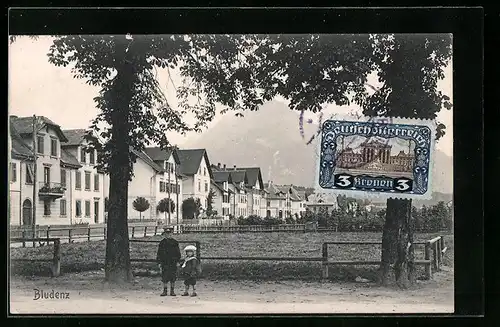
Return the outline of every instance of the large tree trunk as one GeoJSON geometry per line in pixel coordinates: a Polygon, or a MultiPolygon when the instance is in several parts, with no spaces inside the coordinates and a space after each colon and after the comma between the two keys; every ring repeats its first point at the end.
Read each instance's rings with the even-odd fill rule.
{"type": "Polygon", "coordinates": [[[114,83],[113,88],[110,92],[110,96],[112,100],[112,115],[111,113],[112,127],[111,129],[112,135],[111,141],[114,148],[111,154],[109,165],[110,182],[109,197],[109,209],[107,227],[106,253],[105,266],[105,278],[108,282],[117,283],[129,282],[133,279],[130,262],[128,222],[127,218],[128,210],[128,187],[130,167],[129,153],[130,149],[129,130],[130,132],[129,113],[129,106],[132,96],[132,90],[134,79],[134,69],[131,64],[125,63],[118,71],[114,83]]]}
{"type": "Polygon", "coordinates": [[[413,241],[413,227],[411,223],[411,217],[412,201],[404,199],[388,199],[387,204],[386,219],[383,232],[382,243],[381,281],[384,286],[397,285],[402,288],[407,288],[414,284],[415,280],[414,250],[413,241]]]}

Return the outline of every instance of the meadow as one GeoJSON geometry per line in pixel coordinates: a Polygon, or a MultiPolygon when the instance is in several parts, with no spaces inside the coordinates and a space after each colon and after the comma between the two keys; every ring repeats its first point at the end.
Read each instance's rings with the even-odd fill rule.
{"type": "MultiPolygon", "coordinates": [[[[339,233],[333,232],[311,233],[204,233],[174,235],[178,241],[199,241],[201,245],[201,254],[203,271],[202,278],[212,280],[236,279],[255,280],[317,280],[321,279],[321,262],[295,262],[229,260],[203,260],[203,257],[321,257],[323,243],[339,241],[381,241],[382,237],[381,233],[339,233]]],[[[105,240],[79,243],[61,244],[61,273],[103,270],[105,258],[105,240]]],[[[376,261],[381,259],[381,245],[343,245],[329,245],[329,258],[339,260],[353,260],[376,261]]],[[[359,265],[355,266],[330,266],[330,280],[352,281],[358,276],[373,281],[377,280],[377,266],[359,265]]],[[[47,276],[51,273],[49,263],[39,262],[11,262],[11,274],[28,276],[33,275],[47,276]]],[[[48,259],[52,257],[52,245],[34,248],[10,248],[11,258],[48,259]]],[[[158,243],[140,243],[130,242],[131,259],[155,259],[158,243]]],[[[158,269],[155,263],[132,262],[134,274],[142,276],[158,276],[158,269]]],[[[443,264],[453,267],[453,235],[444,235],[448,250],[443,264]]],[[[415,234],[415,241],[425,241],[442,234],[437,233],[415,234]]],[[[415,259],[424,259],[424,245],[417,245],[415,249],[415,259]]],[[[417,271],[418,277],[423,277],[423,266],[419,266],[417,271]]],[[[159,236],[140,239],[159,239],[159,236]]],[[[180,243],[181,250],[188,244],[180,243]]]]}

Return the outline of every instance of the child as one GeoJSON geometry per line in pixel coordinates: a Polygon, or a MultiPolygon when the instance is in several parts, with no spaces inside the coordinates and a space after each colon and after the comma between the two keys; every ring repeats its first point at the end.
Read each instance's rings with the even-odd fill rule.
{"type": "Polygon", "coordinates": [[[162,275],[163,288],[163,292],[160,296],[168,296],[168,283],[170,283],[170,296],[176,296],[174,289],[177,275],[177,265],[181,258],[178,241],[174,240],[171,235],[173,231],[173,227],[166,227],[162,235],[163,239],[161,240],[158,248],[157,257],[157,261],[160,267],[162,275]]]}
{"type": "Polygon", "coordinates": [[[185,247],[186,258],[183,260],[181,268],[182,269],[182,273],[184,277],[185,291],[181,296],[189,296],[189,287],[192,286],[192,292],[191,296],[193,297],[198,296],[195,289],[196,281],[197,277],[201,274],[201,266],[198,260],[195,255],[196,247],[191,245],[185,247]]]}

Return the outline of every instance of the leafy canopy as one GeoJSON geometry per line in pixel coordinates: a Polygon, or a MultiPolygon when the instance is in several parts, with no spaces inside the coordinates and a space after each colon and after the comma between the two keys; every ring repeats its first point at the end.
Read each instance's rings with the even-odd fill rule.
{"type": "Polygon", "coordinates": [[[143,212],[149,209],[150,205],[149,201],[143,197],[139,197],[134,200],[133,205],[134,209],[139,212],[143,212]]]}
{"type": "MultiPolygon", "coordinates": [[[[101,150],[101,168],[108,169],[109,157],[123,135],[114,135],[106,126],[113,126],[113,93],[120,89],[118,73],[126,64],[133,67],[132,95],[127,114],[127,144],[139,152],[152,142],[164,147],[169,144],[164,131],[172,130],[184,133],[194,130],[198,131],[215,116],[217,103],[223,112],[236,109],[238,116],[245,110],[256,110],[265,102],[279,95],[287,100],[291,109],[317,112],[326,104],[346,105],[352,103],[360,105],[366,115],[402,116],[434,119],[441,108],[451,108],[450,97],[437,91],[437,81],[444,77],[443,69],[451,57],[451,40],[449,35],[365,35],[191,35],[105,36],[57,36],[49,52],[49,61],[58,66],[72,66],[73,77],[83,79],[86,83],[100,87],[99,95],[94,99],[100,111],[90,127],[107,141],[101,149],[99,144],[92,145],[101,150]],[[176,88],[179,106],[175,109],[170,106],[155,76],[157,69],[171,69],[178,68],[184,82],[176,88]],[[383,86],[377,90],[367,84],[368,75],[375,72],[383,86]],[[195,122],[191,127],[184,121],[187,113],[194,114],[195,122]]],[[[136,158],[134,152],[129,150],[130,168],[136,158]]],[[[440,124],[438,137],[444,134],[444,125],[440,124]]],[[[132,169],[128,172],[131,179],[132,169]]]]}

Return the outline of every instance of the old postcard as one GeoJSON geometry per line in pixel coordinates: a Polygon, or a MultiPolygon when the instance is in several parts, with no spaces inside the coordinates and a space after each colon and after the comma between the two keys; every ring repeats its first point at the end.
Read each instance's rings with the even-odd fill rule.
{"type": "Polygon", "coordinates": [[[452,34],[137,35],[121,35],[95,35],[11,36],[9,46],[9,159],[8,208],[10,291],[10,314],[239,314],[450,313],[454,311],[453,157],[453,123],[452,34]]]}

